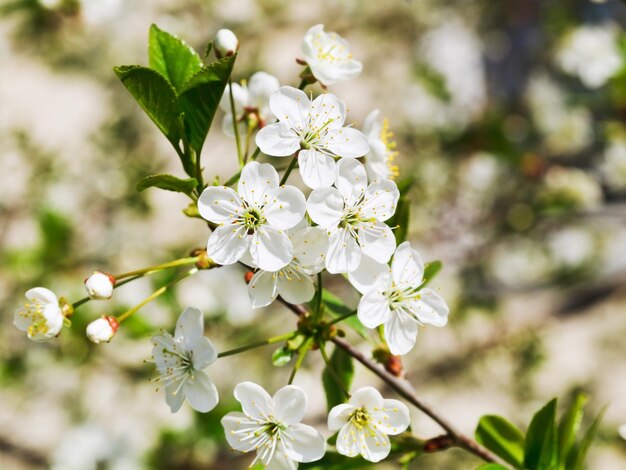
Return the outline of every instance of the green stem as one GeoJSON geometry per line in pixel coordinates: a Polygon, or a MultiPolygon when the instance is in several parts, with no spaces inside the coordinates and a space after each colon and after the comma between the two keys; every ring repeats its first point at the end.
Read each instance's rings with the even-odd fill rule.
{"type": "Polygon", "coordinates": [[[292,384],[293,381],[298,371],[301,366],[306,355],[308,351],[311,347],[314,339],[310,337],[305,340],[304,344],[300,348],[298,358],[293,369],[289,378],[288,384],[292,384]]]}
{"type": "Polygon", "coordinates": [[[306,79],[302,79],[297,89],[304,90],[308,84],[308,81],[306,79]]]}
{"type": "Polygon", "coordinates": [[[168,262],[124,273],[113,276],[116,280],[123,279],[129,277],[139,276],[171,268],[192,264],[196,263],[199,259],[199,257],[185,257],[168,262]]]}
{"type": "Polygon", "coordinates": [[[165,285],[156,290],[155,292],[138,304],[117,317],[117,321],[121,323],[129,317],[135,313],[144,306],[164,293],[167,289],[176,284],[185,278],[194,274],[198,272],[198,268],[194,267],[174,279],[165,285]]]}
{"type": "Polygon", "coordinates": [[[239,179],[241,175],[241,169],[228,180],[224,183],[224,186],[231,186],[236,183],[239,179]]]}
{"type": "Polygon", "coordinates": [[[235,110],[234,99],[232,89],[232,80],[229,79],[229,98],[231,110],[232,119],[233,123],[233,128],[236,142],[238,158],[240,167],[243,167],[244,163],[244,160],[242,152],[239,131],[237,123],[237,115],[235,110]]]}
{"type": "Polygon", "coordinates": [[[357,310],[350,312],[340,316],[327,323],[328,326],[333,325],[342,321],[357,314],[357,310]]]}
{"type": "Polygon", "coordinates": [[[322,300],[323,290],[323,283],[322,274],[321,272],[317,274],[317,280],[316,303],[315,301],[316,309],[316,314],[315,318],[317,323],[321,319],[323,310],[322,300]]]}
{"type": "Polygon", "coordinates": [[[325,345],[320,345],[320,351],[328,371],[340,389],[349,400],[351,394],[347,390],[345,386],[337,373],[331,364],[330,359],[329,359],[325,350],[325,345]]]}
{"type": "Polygon", "coordinates": [[[249,151],[251,138],[254,131],[254,130],[255,129],[248,125],[247,127],[247,131],[245,147],[243,160],[243,164],[245,165],[248,159],[248,155],[249,151]]]}
{"type": "Polygon", "coordinates": [[[255,151],[252,155],[250,159],[250,161],[255,161],[259,155],[261,151],[259,147],[257,147],[255,151]]]}
{"type": "Polygon", "coordinates": [[[256,348],[267,345],[273,344],[291,339],[296,336],[297,332],[290,332],[290,333],[274,337],[237,348],[219,353],[218,358],[230,356],[256,348]]]}
{"type": "Polygon", "coordinates": [[[280,182],[281,186],[285,184],[287,181],[290,174],[293,170],[297,164],[298,154],[296,153],[293,158],[286,170],[280,182]]]}

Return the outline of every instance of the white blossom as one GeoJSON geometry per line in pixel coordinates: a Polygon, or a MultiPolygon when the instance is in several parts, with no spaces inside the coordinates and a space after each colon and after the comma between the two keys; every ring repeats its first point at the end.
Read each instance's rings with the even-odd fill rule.
{"type": "Polygon", "coordinates": [[[389,130],[388,119],[380,119],[380,110],[374,110],[367,115],[363,128],[363,131],[368,139],[370,150],[366,157],[365,164],[369,180],[392,179],[398,176],[398,167],[393,163],[398,153],[396,150],[396,143],[390,139],[394,135],[389,130]]]}
{"type": "Polygon", "coordinates": [[[623,65],[623,59],[618,44],[618,29],[613,25],[608,24],[597,26],[586,26],[578,27],[567,35],[556,57],[558,63],[565,72],[578,76],[586,87],[596,89],[605,84],[623,65]]]}
{"type": "Polygon", "coordinates": [[[259,461],[265,465],[267,469],[296,469],[299,462],[312,462],[322,458],[326,449],[326,442],[322,435],[313,427],[300,423],[307,409],[307,396],[301,388],[293,385],[288,385],[282,388],[272,397],[259,385],[249,382],[243,382],[236,386],[234,392],[235,397],[241,404],[243,412],[230,412],[221,419],[227,441],[232,448],[241,452],[257,451],[257,455],[250,467],[259,461]]]}
{"type": "Polygon", "coordinates": [[[293,257],[293,249],[292,242],[284,231],[297,225],[303,218],[306,206],[305,198],[300,190],[292,186],[279,186],[278,172],[269,164],[261,164],[257,162],[250,162],[243,168],[236,192],[228,187],[209,187],[204,190],[198,201],[198,208],[202,217],[219,225],[211,234],[208,241],[207,253],[217,264],[226,265],[236,263],[248,252],[256,266],[267,271],[277,271],[290,263],[293,257]]]}
{"type": "Polygon", "coordinates": [[[412,248],[409,242],[404,242],[397,247],[390,267],[365,256],[358,269],[349,274],[350,281],[363,295],[358,306],[357,315],[362,324],[369,328],[375,328],[380,325],[384,325],[384,335],[390,351],[393,355],[402,355],[408,353],[415,344],[419,326],[428,324],[440,327],[447,325],[449,309],[445,302],[436,292],[429,288],[421,288],[424,278],[424,265],[418,252],[412,248]]]}
{"type": "Polygon", "coordinates": [[[233,55],[239,48],[239,42],[237,37],[231,30],[227,29],[218,30],[214,39],[213,44],[215,51],[217,57],[220,58],[233,55]]]}
{"type": "Polygon", "coordinates": [[[600,168],[607,185],[614,190],[621,191],[626,190],[626,140],[619,139],[611,142],[605,151],[603,161],[600,168]]]}
{"type": "Polygon", "coordinates": [[[154,346],[152,352],[153,359],[160,375],[154,381],[161,383],[165,387],[166,401],[173,413],[177,412],[186,398],[192,408],[200,412],[207,412],[213,409],[217,404],[219,399],[218,392],[214,383],[203,370],[217,360],[217,352],[213,344],[204,334],[204,319],[201,311],[195,308],[188,307],[182,313],[177,322],[174,337],[165,331],[150,338],[154,346]]]}
{"type": "Polygon", "coordinates": [[[384,222],[394,214],[399,196],[399,192],[395,183],[389,180],[378,181],[368,185],[366,171],[362,163],[352,159],[343,159],[337,166],[335,187],[314,189],[307,200],[308,213],[312,220],[328,232],[330,240],[329,249],[326,256],[326,269],[331,273],[343,273],[353,271],[359,267],[362,255],[367,255],[382,263],[386,263],[392,255],[396,245],[395,238],[391,230],[384,222]]]}
{"type": "MultiPolygon", "coordinates": [[[[245,81],[240,85],[236,83],[232,83],[232,93],[234,106],[237,120],[241,133],[245,133],[247,124],[253,124],[253,127],[261,128],[275,120],[275,118],[269,107],[269,96],[281,86],[277,78],[265,72],[260,71],[252,75],[247,83],[245,81]]],[[[220,102],[220,107],[225,113],[222,123],[223,131],[230,136],[234,136],[233,125],[233,119],[230,100],[230,87],[226,87],[224,94],[220,102]]]]}
{"type": "Polygon", "coordinates": [[[334,180],[335,158],[356,158],[367,154],[369,150],[367,139],[360,131],[350,127],[343,127],[346,116],[345,104],[333,94],[323,94],[311,101],[304,92],[295,88],[284,86],[270,96],[270,108],[279,122],[267,126],[260,130],[256,137],[256,142],[262,152],[271,156],[286,157],[298,152],[299,171],[305,184],[312,189],[331,186],[334,180]]]}
{"type": "Polygon", "coordinates": [[[114,278],[110,275],[100,271],[94,271],[94,273],[84,280],[85,288],[90,298],[96,300],[105,300],[112,297],[114,287],[116,282],[114,278]]]}
{"type": "Polygon", "coordinates": [[[402,402],[392,399],[384,399],[378,391],[372,387],[362,387],[353,394],[348,403],[338,405],[331,409],[328,418],[328,427],[331,432],[339,431],[336,443],[338,453],[350,457],[354,457],[360,454],[364,459],[373,462],[378,462],[387,457],[390,451],[390,441],[387,435],[396,435],[405,431],[410,423],[409,409],[402,402]]]}
{"type": "Polygon", "coordinates": [[[352,58],[349,47],[348,42],[340,36],[333,32],[327,34],[324,30],[324,25],[319,24],[310,28],[304,36],[301,46],[302,53],[315,78],[324,85],[330,85],[357,77],[362,72],[362,64],[352,58]]]}
{"type": "Polygon", "coordinates": [[[28,290],[25,294],[27,302],[15,311],[14,316],[14,324],[19,330],[27,333],[28,338],[34,341],[45,341],[57,336],[61,331],[64,321],[64,316],[57,297],[52,291],[42,287],[37,287],[28,290]]]}
{"type": "Polygon", "coordinates": [[[543,185],[539,195],[540,199],[546,203],[561,206],[572,209],[592,209],[597,207],[602,201],[602,191],[599,183],[593,175],[579,168],[556,166],[552,166],[545,174],[543,185]]]}
{"type": "Polygon", "coordinates": [[[260,269],[255,272],[248,286],[248,292],[253,307],[258,308],[266,306],[273,302],[279,294],[287,302],[294,304],[300,304],[311,300],[315,292],[315,286],[311,276],[323,271],[326,252],[328,248],[328,237],[325,231],[318,227],[305,227],[294,231],[289,235],[293,245],[293,259],[288,265],[281,269],[273,272],[260,269]]]}
{"type": "Polygon", "coordinates": [[[86,334],[89,340],[97,344],[110,341],[116,333],[119,327],[119,324],[116,318],[111,316],[102,316],[102,317],[90,323],[86,329],[86,334]]]}

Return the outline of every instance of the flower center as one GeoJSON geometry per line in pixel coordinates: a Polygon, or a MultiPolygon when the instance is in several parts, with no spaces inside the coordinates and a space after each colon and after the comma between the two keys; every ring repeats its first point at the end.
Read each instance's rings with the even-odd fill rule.
{"type": "Polygon", "coordinates": [[[243,224],[248,230],[248,234],[251,234],[262,225],[267,221],[260,210],[252,207],[246,210],[243,215],[243,224]]]}
{"type": "Polygon", "coordinates": [[[362,429],[368,427],[371,419],[369,413],[366,408],[362,407],[352,412],[349,418],[349,420],[353,425],[359,429],[362,429]]]}
{"type": "Polygon", "coordinates": [[[20,310],[19,315],[30,320],[31,324],[28,328],[27,334],[30,336],[34,336],[38,334],[43,334],[47,333],[49,329],[47,320],[43,314],[45,306],[40,300],[31,300],[31,303],[24,303],[24,308],[20,310]]]}

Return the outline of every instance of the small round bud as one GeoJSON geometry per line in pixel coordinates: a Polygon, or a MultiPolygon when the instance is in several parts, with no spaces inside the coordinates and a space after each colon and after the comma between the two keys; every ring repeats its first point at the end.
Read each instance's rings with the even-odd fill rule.
{"type": "Polygon", "coordinates": [[[110,341],[117,331],[119,327],[119,322],[113,316],[104,316],[92,322],[87,326],[86,333],[89,340],[97,344],[110,341]]]}
{"type": "Polygon", "coordinates": [[[86,290],[90,298],[96,300],[105,300],[111,298],[116,281],[114,277],[101,271],[93,271],[95,272],[84,281],[86,290]]]}
{"type": "Polygon", "coordinates": [[[249,284],[251,281],[254,275],[254,272],[252,271],[247,271],[244,276],[244,281],[245,279],[246,284],[249,284]]]}
{"type": "Polygon", "coordinates": [[[231,30],[227,29],[220,29],[216,34],[215,38],[213,43],[216,56],[221,59],[221,58],[233,55],[239,48],[239,42],[235,34],[231,30]]]}

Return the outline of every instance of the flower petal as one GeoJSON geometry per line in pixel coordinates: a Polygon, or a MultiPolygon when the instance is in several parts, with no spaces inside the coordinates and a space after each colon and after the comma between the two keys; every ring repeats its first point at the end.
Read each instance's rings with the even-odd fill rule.
{"type": "Polygon", "coordinates": [[[389,299],[381,293],[379,289],[373,289],[366,293],[361,299],[358,306],[357,313],[359,319],[362,324],[368,328],[374,328],[388,321],[392,315],[389,306],[389,299]]]}
{"type": "Polygon", "coordinates": [[[421,323],[428,324],[435,326],[442,327],[446,325],[448,320],[449,309],[446,303],[441,296],[431,289],[425,288],[419,291],[420,300],[411,303],[411,307],[410,311],[414,314],[421,323]]]}
{"type": "Polygon", "coordinates": [[[287,425],[292,425],[301,421],[306,411],[307,405],[307,397],[305,393],[300,387],[293,385],[287,385],[276,392],[273,397],[276,415],[275,416],[278,421],[287,425]]]}
{"type": "Polygon", "coordinates": [[[298,155],[298,159],[299,171],[302,179],[306,186],[312,189],[327,187],[331,186],[335,179],[335,162],[333,158],[328,155],[313,149],[309,150],[301,150],[298,155]]]}
{"type": "Polygon", "coordinates": [[[370,411],[370,415],[376,422],[376,427],[382,432],[388,435],[396,435],[405,431],[408,427],[410,423],[410,416],[408,407],[403,403],[397,400],[391,399],[385,399],[381,408],[370,411]]]}
{"type": "Polygon", "coordinates": [[[284,186],[275,189],[270,192],[268,202],[263,211],[264,215],[271,226],[278,229],[288,229],[293,227],[303,220],[306,209],[306,200],[303,193],[297,188],[293,186],[284,186]]]}
{"type": "MultiPolygon", "coordinates": [[[[283,441],[278,441],[276,445],[276,450],[275,450],[271,460],[265,464],[264,470],[297,470],[298,467],[298,463],[290,458],[286,451],[285,446],[283,441]]],[[[268,453],[263,457],[267,458],[268,453]]],[[[259,460],[263,462],[263,458],[259,460]]]]}
{"type": "Polygon", "coordinates": [[[351,272],[358,268],[361,260],[361,249],[356,240],[347,229],[339,228],[334,231],[330,237],[329,248],[326,257],[326,268],[331,274],[351,272]]]}
{"type": "Polygon", "coordinates": [[[269,99],[272,93],[278,90],[280,86],[279,80],[271,74],[261,71],[260,71],[253,74],[250,78],[248,82],[249,99],[248,104],[260,110],[269,104],[269,99]]]}
{"type": "Polygon", "coordinates": [[[302,266],[304,271],[308,274],[315,274],[323,270],[326,254],[329,244],[329,240],[326,231],[319,227],[307,227],[297,231],[290,237],[293,245],[293,255],[295,260],[302,266]]]}
{"type": "Polygon", "coordinates": [[[390,441],[387,435],[377,429],[370,428],[370,429],[362,431],[362,436],[361,454],[364,459],[373,462],[379,462],[388,456],[390,452],[390,441]]]}
{"type": "Polygon", "coordinates": [[[416,288],[423,282],[424,264],[418,252],[412,248],[409,242],[404,242],[396,248],[391,266],[393,279],[396,284],[405,284],[416,288]]]}
{"type": "Polygon", "coordinates": [[[54,304],[58,306],[58,300],[56,295],[50,290],[46,288],[42,287],[36,287],[28,290],[25,294],[26,298],[32,301],[39,301],[45,303],[54,304]]]}
{"type": "Polygon", "coordinates": [[[403,355],[407,353],[414,347],[418,332],[418,322],[400,309],[395,309],[389,320],[384,325],[384,335],[390,351],[394,355],[403,355]]]}
{"type": "Polygon", "coordinates": [[[311,104],[311,119],[309,125],[309,129],[315,133],[322,132],[327,129],[341,129],[345,121],[346,109],[345,103],[332,93],[324,93],[316,97],[311,104]]]}
{"type": "Polygon", "coordinates": [[[399,197],[399,192],[395,183],[390,180],[385,180],[373,183],[369,185],[365,192],[365,198],[362,204],[363,218],[375,218],[380,221],[384,221],[390,218],[395,213],[396,207],[399,197]]]}
{"type": "Polygon", "coordinates": [[[253,276],[248,285],[248,291],[250,300],[253,308],[259,308],[264,307],[272,303],[276,298],[278,294],[277,287],[277,273],[259,270],[253,276]]]}
{"type": "Polygon", "coordinates": [[[260,386],[251,382],[248,381],[237,384],[234,390],[234,396],[241,404],[243,412],[249,417],[256,420],[266,421],[269,416],[275,414],[274,403],[270,395],[260,386]]]}
{"type": "Polygon", "coordinates": [[[184,383],[183,390],[186,398],[192,408],[199,412],[209,412],[216,406],[219,400],[218,392],[214,383],[208,376],[207,374],[201,371],[197,371],[184,383]]]}
{"type": "Polygon", "coordinates": [[[361,294],[365,294],[375,288],[385,287],[388,285],[390,268],[387,264],[381,263],[368,256],[363,255],[357,269],[348,274],[348,278],[350,282],[361,294]]]}
{"type": "Polygon", "coordinates": [[[379,391],[373,387],[369,386],[365,386],[360,388],[352,394],[349,403],[356,408],[366,408],[369,410],[382,407],[383,403],[383,398],[379,391]]]}
{"type": "Polygon", "coordinates": [[[280,122],[293,129],[302,129],[307,126],[310,115],[311,103],[306,94],[301,90],[288,86],[281,87],[270,96],[270,108],[280,122]]]}
{"type": "Polygon", "coordinates": [[[181,407],[184,401],[185,397],[184,393],[179,389],[179,383],[175,382],[167,386],[165,390],[166,396],[166,402],[169,406],[172,413],[176,413],[181,407]]]}
{"type": "Polygon", "coordinates": [[[293,304],[299,304],[310,301],[313,297],[315,293],[315,288],[314,283],[310,276],[301,272],[296,272],[292,270],[288,275],[288,277],[284,275],[278,278],[278,293],[286,302],[293,304]]]}
{"type": "Polygon", "coordinates": [[[273,123],[266,126],[259,130],[256,136],[255,141],[257,145],[261,150],[265,154],[277,157],[282,157],[291,155],[300,149],[300,137],[287,125],[283,123],[273,123]]]}
{"type": "Polygon", "coordinates": [[[350,457],[354,457],[360,454],[360,449],[361,441],[360,436],[361,432],[359,428],[350,423],[348,423],[339,430],[335,446],[338,453],[350,457]]]}
{"type": "MultiPolygon", "coordinates": [[[[248,88],[242,86],[237,83],[232,83],[232,93],[235,110],[236,114],[238,115],[243,112],[244,107],[248,105],[249,93],[248,88]]],[[[230,94],[230,87],[226,87],[219,104],[220,108],[225,112],[230,113],[231,111],[230,94]]]]}
{"type": "Polygon", "coordinates": [[[260,206],[265,204],[269,201],[272,191],[279,186],[279,178],[277,173],[273,166],[266,163],[250,162],[244,166],[238,184],[237,191],[248,204],[260,206]]]}
{"type": "Polygon", "coordinates": [[[328,417],[328,429],[332,432],[336,431],[348,423],[350,416],[356,409],[354,405],[347,403],[334,406],[330,411],[328,417]]]}
{"type": "Polygon", "coordinates": [[[365,168],[358,160],[350,159],[342,159],[337,165],[336,186],[346,202],[347,206],[354,206],[364,193],[367,187],[367,176],[365,168]]]}
{"type": "Polygon", "coordinates": [[[358,232],[359,236],[359,243],[364,254],[382,263],[387,263],[393,254],[396,247],[396,239],[391,229],[384,223],[377,221],[372,224],[361,227],[358,232]]]}
{"type": "Polygon", "coordinates": [[[316,461],[322,458],[326,451],[326,442],[321,433],[311,426],[299,423],[288,427],[288,437],[285,438],[285,444],[287,455],[296,462],[311,462],[316,461]]]}
{"type": "Polygon", "coordinates": [[[193,349],[193,346],[200,341],[201,338],[204,337],[204,320],[202,311],[193,307],[186,307],[179,317],[176,324],[175,334],[174,336],[177,341],[183,341],[189,350],[193,349]]]}
{"type": "Polygon", "coordinates": [[[282,231],[266,226],[264,226],[256,230],[250,243],[250,253],[254,263],[262,270],[271,271],[277,271],[291,262],[293,255],[293,249],[292,244],[288,236],[282,231]]]}
{"type": "Polygon", "coordinates": [[[226,439],[229,445],[235,450],[242,452],[248,452],[255,449],[255,444],[254,440],[249,439],[249,433],[254,431],[261,427],[261,425],[255,421],[252,420],[242,412],[229,412],[221,419],[221,423],[224,429],[226,439]]]}
{"type": "Polygon", "coordinates": [[[313,190],[309,196],[307,203],[307,211],[312,220],[324,229],[328,229],[337,225],[341,219],[344,209],[344,200],[340,192],[335,188],[322,188],[313,190]]]}
{"type": "Polygon", "coordinates": [[[323,138],[323,144],[325,149],[331,152],[334,156],[345,158],[357,158],[368,154],[370,148],[367,137],[360,131],[351,127],[346,127],[339,129],[331,129],[323,138]]]}
{"type": "Polygon", "coordinates": [[[210,235],[207,246],[207,254],[218,264],[223,265],[234,264],[241,258],[248,248],[250,242],[250,238],[246,233],[246,227],[238,225],[224,225],[216,228],[210,235]]]}

